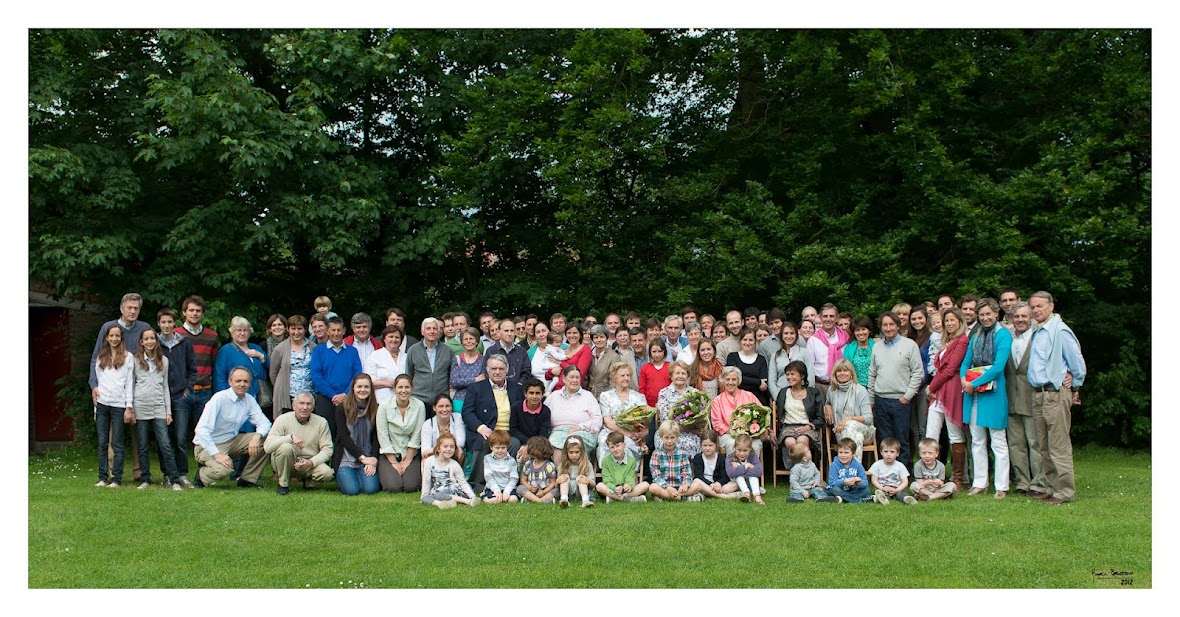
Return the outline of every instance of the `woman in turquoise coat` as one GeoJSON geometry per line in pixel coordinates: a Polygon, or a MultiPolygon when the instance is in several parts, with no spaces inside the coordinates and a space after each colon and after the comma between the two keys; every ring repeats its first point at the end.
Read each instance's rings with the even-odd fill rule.
{"type": "Polygon", "coordinates": [[[995,499],[1003,499],[1008,489],[1010,467],[1006,434],[1008,415],[1008,406],[1004,368],[1011,352],[1012,338],[1010,333],[997,323],[999,314],[998,302],[991,298],[985,298],[979,302],[977,309],[978,326],[970,339],[965,358],[960,367],[960,375],[964,393],[963,406],[963,421],[970,425],[974,474],[972,486],[967,495],[977,495],[986,491],[988,485],[987,476],[988,463],[987,446],[989,438],[995,459],[995,499]],[[966,376],[970,368],[984,368],[983,373],[969,380],[966,376]],[[987,391],[979,392],[980,387],[987,387],[987,391]]]}

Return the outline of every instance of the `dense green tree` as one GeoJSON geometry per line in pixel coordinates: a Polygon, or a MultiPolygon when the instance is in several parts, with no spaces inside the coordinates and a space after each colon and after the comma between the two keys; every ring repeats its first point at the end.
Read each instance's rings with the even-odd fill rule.
{"type": "Polygon", "coordinates": [[[1082,439],[1142,446],[1150,437],[1151,33],[1143,30],[361,30],[31,30],[29,106],[30,276],[67,295],[83,291],[114,301],[126,289],[139,289],[153,307],[198,292],[214,300],[212,319],[310,310],[311,297],[327,292],[343,312],[400,305],[416,318],[451,307],[509,313],[637,309],[661,315],[691,301],[716,314],[729,307],[780,305],[795,315],[801,306],[831,299],[845,309],[869,314],[945,292],[997,294],[1003,286],[1050,290],[1081,338],[1093,373],[1075,421],[1082,439]]]}

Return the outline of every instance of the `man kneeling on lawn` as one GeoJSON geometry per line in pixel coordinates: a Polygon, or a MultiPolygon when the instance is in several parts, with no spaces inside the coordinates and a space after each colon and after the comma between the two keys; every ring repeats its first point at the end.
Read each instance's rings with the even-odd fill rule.
{"type": "Polygon", "coordinates": [[[263,446],[265,452],[270,455],[271,465],[277,475],[279,496],[289,494],[289,481],[292,475],[303,480],[304,489],[311,488],[309,481],[323,482],[333,478],[333,472],[327,463],[331,460],[333,449],[329,428],[324,418],[313,414],[314,398],[309,392],[302,392],[294,398],[293,413],[284,413],[276,418],[263,446]]]}
{"type": "Polygon", "coordinates": [[[195,483],[197,487],[208,486],[219,480],[229,478],[233,471],[233,457],[249,454],[249,459],[237,483],[244,487],[256,487],[258,478],[266,462],[266,457],[262,447],[262,440],[270,430],[271,423],[262,412],[255,398],[247,394],[251,381],[251,372],[244,367],[239,366],[231,370],[229,376],[229,389],[217,392],[209,400],[196,427],[193,441],[195,457],[199,467],[195,483]],[[254,433],[238,433],[239,429],[247,418],[256,427],[254,433]]]}

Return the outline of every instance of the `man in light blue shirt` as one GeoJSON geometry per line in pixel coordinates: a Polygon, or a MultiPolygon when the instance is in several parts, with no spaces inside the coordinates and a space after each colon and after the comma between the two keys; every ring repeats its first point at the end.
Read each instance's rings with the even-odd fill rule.
{"type": "Polygon", "coordinates": [[[1033,414],[1041,457],[1042,478],[1033,484],[1046,487],[1046,494],[1030,490],[1029,495],[1052,505],[1073,501],[1075,494],[1075,488],[1071,440],[1069,435],[1071,426],[1071,406],[1081,403],[1079,391],[1086,377],[1086,367],[1077,338],[1071,330],[1054,311],[1053,297],[1047,291],[1038,291],[1030,296],[1029,305],[1037,325],[1028,346],[1028,381],[1034,392],[1034,407],[1033,414]]]}
{"type": "Polygon", "coordinates": [[[267,458],[262,447],[262,440],[270,430],[271,423],[262,412],[254,397],[247,394],[251,381],[251,372],[244,367],[235,367],[229,374],[230,388],[216,393],[210,398],[196,427],[193,441],[195,457],[199,467],[195,483],[197,487],[209,486],[216,482],[230,477],[233,471],[233,458],[247,454],[250,458],[237,482],[242,487],[257,487],[257,481],[266,463],[267,458]],[[256,427],[254,433],[239,433],[239,428],[247,418],[256,427]]]}

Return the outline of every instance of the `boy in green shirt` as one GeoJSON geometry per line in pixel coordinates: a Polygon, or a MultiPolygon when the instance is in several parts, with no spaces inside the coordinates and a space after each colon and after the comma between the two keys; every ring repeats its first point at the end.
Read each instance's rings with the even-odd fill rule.
{"type": "Polygon", "coordinates": [[[605,498],[607,504],[612,501],[633,502],[647,502],[644,494],[650,486],[647,482],[636,482],[637,460],[626,451],[624,434],[613,430],[607,437],[606,441],[611,455],[605,457],[601,465],[602,481],[596,484],[596,491],[605,498]]]}

